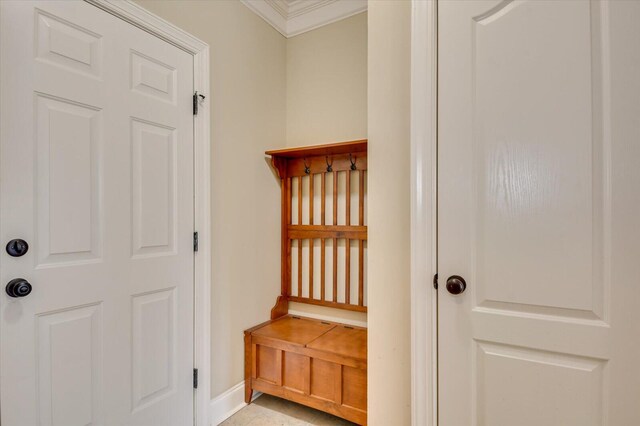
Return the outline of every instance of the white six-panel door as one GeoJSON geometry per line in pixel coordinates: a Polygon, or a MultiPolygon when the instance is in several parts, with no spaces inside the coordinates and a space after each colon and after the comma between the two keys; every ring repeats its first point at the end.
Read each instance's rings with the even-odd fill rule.
{"type": "Polygon", "coordinates": [[[543,426],[640,425],[640,1],[490,1],[440,1],[438,6],[439,80],[438,168],[439,172],[438,240],[439,276],[439,425],[444,426],[543,426]],[[456,296],[445,289],[448,276],[462,275],[468,288],[456,296]]]}
{"type": "Polygon", "coordinates": [[[0,231],[2,248],[13,237],[27,240],[31,249],[22,257],[11,257],[3,250],[0,256],[2,286],[0,322],[0,399],[3,426],[58,425],[193,425],[193,222],[193,56],[93,6],[80,1],[56,2],[1,2],[1,60],[0,231]],[[25,278],[34,288],[29,296],[15,299],[4,293],[4,286],[13,278],[25,278]]]}

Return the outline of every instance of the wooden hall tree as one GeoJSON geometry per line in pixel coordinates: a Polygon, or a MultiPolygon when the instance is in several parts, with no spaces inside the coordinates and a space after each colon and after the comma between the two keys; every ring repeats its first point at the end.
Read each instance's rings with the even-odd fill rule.
{"type": "Polygon", "coordinates": [[[288,315],[288,305],[290,301],[366,313],[366,196],[367,140],[325,145],[268,151],[281,182],[281,292],[271,313],[271,320],[245,331],[245,397],[248,404],[254,389],[304,404],[361,424],[366,424],[367,332],[365,328],[288,315]]]}

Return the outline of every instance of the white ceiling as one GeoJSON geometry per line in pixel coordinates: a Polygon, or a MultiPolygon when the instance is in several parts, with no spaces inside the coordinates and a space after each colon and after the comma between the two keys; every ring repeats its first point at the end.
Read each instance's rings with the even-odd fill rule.
{"type": "Polygon", "coordinates": [[[367,10],[367,0],[241,0],[246,6],[265,20],[286,37],[291,37],[340,20],[367,10]]]}

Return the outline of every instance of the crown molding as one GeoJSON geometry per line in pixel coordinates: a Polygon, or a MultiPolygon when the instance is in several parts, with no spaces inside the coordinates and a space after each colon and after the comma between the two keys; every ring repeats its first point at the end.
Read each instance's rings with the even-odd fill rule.
{"type": "Polygon", "coordinates": [[[243,4],[266,21],[284,36],[289,38],[320,27],[349,17],[367,10],[367,0],[241,0],[243,4]]]}

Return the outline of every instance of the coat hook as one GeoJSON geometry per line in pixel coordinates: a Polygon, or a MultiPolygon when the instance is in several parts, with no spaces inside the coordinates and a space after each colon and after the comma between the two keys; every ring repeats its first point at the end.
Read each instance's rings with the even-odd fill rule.
{"type": "Polygon", "coordinates": [[[333,158],[330,164],[327,155],[326,158],[326,162],[327,166],[326,170],[327,172],[331,172],[333,171],[332,166],[333,162],[333,158]]]}
{"type": "Polygon", "coordinates": [[[349,154],[349,159],[351,163],[350,169],[351,168],[352,172],[353,171],[357,170],[356,162],[357,160],[357,156],[354,161],[352,158],[352,156],[353,155],[349,154]]]}
{"type": "Polygon", "coordinates": [[[307,164],[306,162],[306,158],[303,159],[304,165],[304,170],[306,175],[310,174],[310,168],[307,164]]]}

